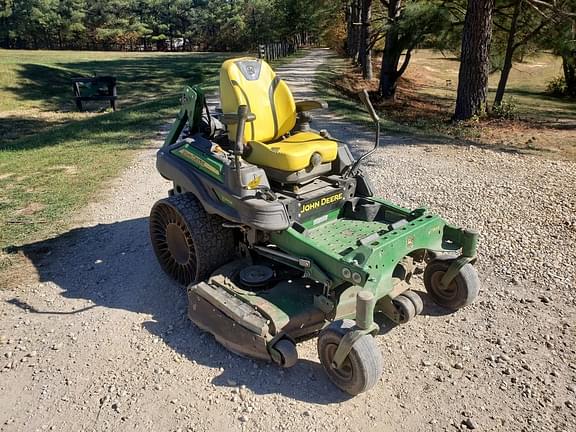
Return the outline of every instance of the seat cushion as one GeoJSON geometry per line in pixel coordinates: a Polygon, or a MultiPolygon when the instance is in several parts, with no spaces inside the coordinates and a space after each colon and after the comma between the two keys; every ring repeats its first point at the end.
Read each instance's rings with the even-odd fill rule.
{"type": "Polygon", "coordinates": [[[251,163],[260,166],[273,168],[284,171],[290,172],[302,170],[311,166],[311,162],[312,156],[316,153],[320,155],[322,163],[332,162],[337,158],[338,146],[335,141],[328,140],[313,132],[301,132],[293,135],[282,141],[266,144],[256,141],[252,141],[248,143],[249,150],[245,160],[251,163]]]}

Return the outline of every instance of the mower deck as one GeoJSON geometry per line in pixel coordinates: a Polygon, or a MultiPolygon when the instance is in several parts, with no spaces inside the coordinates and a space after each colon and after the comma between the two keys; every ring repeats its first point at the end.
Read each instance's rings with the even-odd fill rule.
{"type": "Polygon", "coordinates": [[[391,306],[393,300],[407,290],[412,268],[410,264],[404,265],[407,256],[421,249],[431,251],[448,251],[442,246],[450,243],[443,235],[457,229],[446,225],[441,218],[417,210],[412,212],[383,201],[362,199],[356,202],[357,208],[342,208],[317,219],[274,235],[272,239],[282,252],[272,248],[258,248],[264,260],[272,258],[282,262],[284,252],[289,253],[299,264],[286,260],[285,265],[273,263],[275,278],[270,283],[256,289],[244,286],[239,281],[239,271],[256,263],[250,260],[241,259],[226,265],[216,271],[208,281],[191,287],[189,293],[192,304],[197,304],[199,296],[242,327],[232,330],[227,328],[220,313],[216,316],[211,309],[190,308],[190,318],[199,325],[210,330],[228,348],[240,354],[261,358],[270,357],[267,348],[279,335],[297,341],[311,337],[333,320],[355,317],[357,296],[360,291],[370,291],[380,309],[393,320],[398,321],[396,309],[391,306]],[[237,344],[238,334],[253,331],[252,335],[259,343],[237,344]],[[255,312],[266,325],[254,332],[253,323],[245,318],[255,312]],[[293,272],[299,265],[305,266],[304,279],[293,272]],[[360,207],[369,204],[372,211],[368,216],[360,207]],[[347,215],[379,220],[350,219],[347,215]]]}

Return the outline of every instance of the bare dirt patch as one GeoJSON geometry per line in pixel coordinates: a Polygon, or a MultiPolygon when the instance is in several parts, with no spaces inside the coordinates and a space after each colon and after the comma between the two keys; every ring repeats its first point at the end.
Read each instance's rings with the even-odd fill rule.
{"type": "Polygon", "coordinates": [[[56,165],[46,169],[46,171],[53,172],[63,172],[69,175],[76,175],[78,172],[78,167],[74,165],[56,165]]]}
{"type": "Polygon", "coordinates": [[[25,207],[16,211],[16,214],[19,215],[26,216],[30,216],[35,214],[45,209],[46,207],[44,204],[35,202],[31,202],[33,203],[30,203],[25,207]]]}

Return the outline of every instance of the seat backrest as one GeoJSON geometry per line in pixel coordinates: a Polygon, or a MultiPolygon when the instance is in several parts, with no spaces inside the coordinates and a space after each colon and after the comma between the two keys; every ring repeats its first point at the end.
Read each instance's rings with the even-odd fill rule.
{"type": "MultiPolygon", "coordinates": [[[[259,59],[247,57],[227,60],[222,66],[220,72],[220,100],[223,113],[235,113],[240,105],[247,105],[250,112],[255,113],[256,120],[246,125],[245,136],[246,141],[270,142],[276,140],[292,130],[296,123],[296,109],[294,100],[290,90],[285,82],[279,78],[270,66],[264,61],[259,59]]],[[[230,137],[235,138],[236,127],[229,127],[230,137]]]]}

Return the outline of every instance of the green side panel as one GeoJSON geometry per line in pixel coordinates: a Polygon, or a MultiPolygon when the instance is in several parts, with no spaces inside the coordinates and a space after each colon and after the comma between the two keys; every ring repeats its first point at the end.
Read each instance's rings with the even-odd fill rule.
{"type": "Polygon", "coordinates": [[[176,118],[176,119],[172,125],[170,130],[166,137],[164,142],[164,146],[168,146],[174,144],[178,139],[183,130],[188,119],[187,113],[185,109],[181,107],[181,109],[176,118]]]}
{"type": "Polygon", "coordinates": [[[188,114],[189,120],[193,120],[195,117],[195,113],[198,99],[198,94],[195,88],[192,88],[187,86],[184,90],[181,100],[182,107],[186,110],[188,114]]]}
{"type": "Polygon", "coordinates": [[[203,172],[209,175],[221,183],[223,183],[223,177],[222,173],[224,164],[220,161],[204,153],[188,144],[185,145],[176,149],[172,150],[172,154],[184,160],[203,172]]]}
{"type": "Polygon", "coordinates": [[[184,90],[180,100],[181,104],[181,108],[165,140],[164,145],[172,145],[178,140],[187,122],[193,133],[197,132],[202,118],[202,112],[205,101],[205,94],[199,86],[195,86],[191,87],[187,86],[184,90]]]}
{"type": "Polygon", "coordinates": [[[222,192],[216,190],[213,192],[215,192],[219,200],[224,204],[232,208],[234,208],[234,203],[232,198],[228,195],[222,192]]]}

